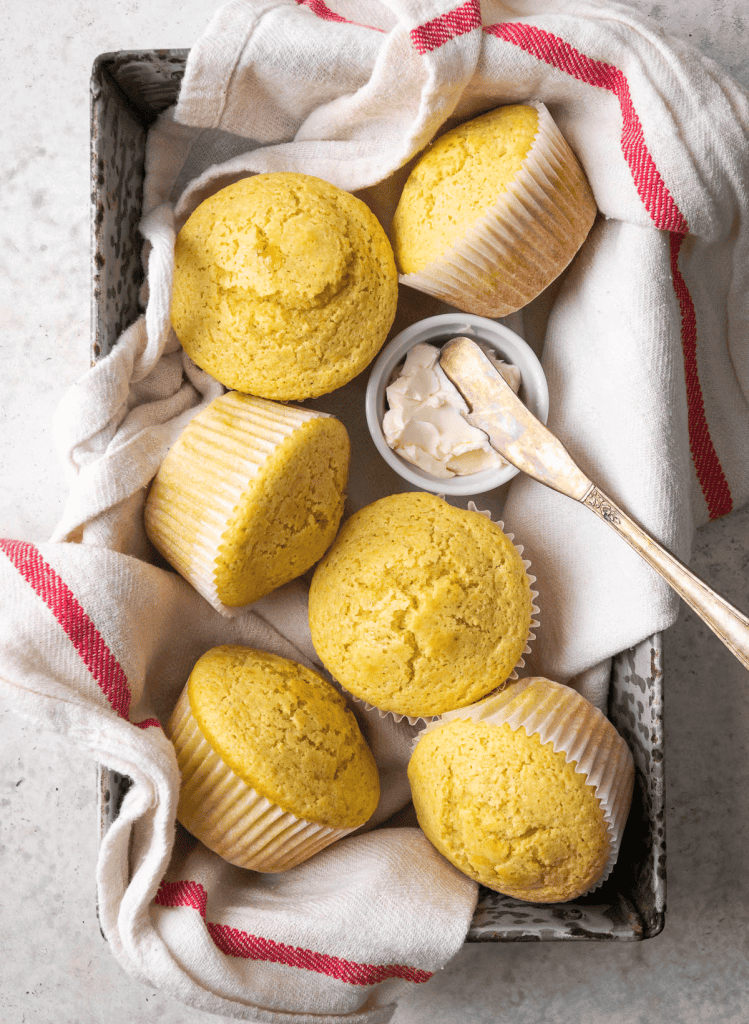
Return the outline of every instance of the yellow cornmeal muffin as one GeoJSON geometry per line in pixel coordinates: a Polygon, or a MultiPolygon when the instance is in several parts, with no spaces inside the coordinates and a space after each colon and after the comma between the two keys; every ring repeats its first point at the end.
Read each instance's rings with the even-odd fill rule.
{"type": "Polygon", "coordinates": [[[178,338],[195,363],[229,388],[271,399],[298,400],[327,393],[347,383],[370,363],[383,343],[395,316],[398,282],[392,250],[384,230],[367,206],[356,197],[318,178],[296,173],[257,174],[229,186],[202,202],[180,230],[176,243],[171,319],[178,338]]]}
{"type": "Polygon", "coordinates": [[[323,664],[348,692],[382,710],[415,718],[435,715],[479,699],[508,678],[527,646],[533,608],[530,583],[522,556],[499,527],[481,513],[455,508],[433,494],[410,492],[382,498],[350,517],[314,573],[309,596],[309,619],[314,646],[323,664]]]}
{"type": "Polygon", "coordinates": [[[182,780],[177,819],[205,845],[233,864],[261,871],[282,871],[294,866],[369,820],[379,801],[378,769],[353,715],[336,689],[318,673],[279,656],[241,646],[227,645],[211,649],[198,660],[165,730],[175,747],[182,780]]]}
{"type": "Polygon", "coordinates": [[[492,317],[505,315],[526,305],[562,272],[586,238],[597,212],[592,193],[579,163],[543,105],[535,102],[496,108],[440,136],[419,158],[406,182],[392,222],[391,237],[402,282],[471,313],[492,317]]]}
{"type": "Polygon", "coordinates": [[[407,770],[419,825],[436,848],[461,871],[487,887],[516,898],[539,903],[562,902],[586,893],[606,878],[615,863],[632,796],[634,767],[628,747],[602,713],[569,687],[537,677],[511,683],[499,694],[430,723],[420,735],[407,770]]]}
{"type": "Polygon", "coordinates": [[[343,423],[326,414],[230,392],[216,399],[190,422],[166,456],[150,488],[145,507],[146,533],[159,552],[218,610],[227,615],[304,573],[319,559],[334,539],[343,511],[351,445],[343,423]]]}

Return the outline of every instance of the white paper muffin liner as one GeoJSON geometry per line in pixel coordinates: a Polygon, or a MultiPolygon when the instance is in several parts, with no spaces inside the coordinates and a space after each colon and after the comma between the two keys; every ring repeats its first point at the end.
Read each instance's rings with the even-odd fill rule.
{"type": "MultiPolygon", "coordinates": [[[[506,533],[503,521],[492,519],[491,512],[487,510],[479,510],[473,501],[469,501],[467,510],[476,512],[488,518],[503,531],[521,557],[531,588],[531,618],[528,636],[523,650],[511,673],[496,689],[491,691],[488,696],[501,690],[510,681],[518,679],[518,670],[525,666],[525,655],[532,653],[530,643],[536,639],[536,634],[532,631],[540,627],[540,610],[536,602],[539,594],[533,587],[537,578],[529,572],[531,565],[530,561],[523,557],[524,546],[514,543],[514,534],[506,533]]],[[[346,694],[358,704],[362,705],[367,711],[376,711],[381,718],[391,717],[397,722],[405,720],[413,726],[419,723],[425,724],[434,720],[440,716],[411,716],[393,711],[383,709],[369,703],[345,690],[346,694]]]]}
{"type": "Polygon", "coordinates": [[[166,730],[175,747],[182,780],[177,818],[201,842],[230,863],[259,872],[283,872],[301,863],[358,827],[340,828],[319,825],[286,811],[260,794],[232,771],[206,741],[192,713],[186,686],[172,714],[166,730]],[[187,801],[197,809],[191,816],[185,808],[187,801]]]}
{"type": "Polygon", "coordinates": [[[526,103],[538,111],[538,130],[519,172],[498,199],[439,259],[433,260],[419,271],[400,275],[400,282],[465,311],[492,318],[506,316],[529,303],[565,269],[586,238],[596,216],[596,206],[589,184],[574,154],[542,102],[533,100],[526,103]]]}
{"type": "Polygon", "coordinates": [[[561,684],[553,684],[531,709],[518,697],[540,677],[529,677],[522,680],[469,706],[445,713],[429,722],[414,739],[412,750],[422,737],[450,722],[461,719],[500,725],[507,722],[514,731],[523,727],[529,736],[537,734],[542,744],[551,742],[555,753],[564,753],[566,763],[575,763],[575,771],[585,775],[587,784],[593,788],[607,827],[609,839],[609,855],[601,877],[585,892],[597,890],[610,875],[618,857],[622,835],[630,808],[634,783],[634,763],[629,747],[603,713],[574,690],[561,684]]]}
{"type": "Polygon", "coordinates": [[[242,495],[280,444],[306,422],[330,414],[228,391],[192,420],[166,458],[181,461],[185,485],[178,502],[160,500],[153,490],[146,503],[146,524],[149,537],[171,565],[223,616],[232,617],[242,614],[248,606],[227,606],[219,599],[215,579],[216,561],[224,532],[242,495]],[[211,488],[191,486],[189,481],[203,470],[210,476],[211,488]],[[216,412],[218,403],[230,410],[234,420],[230,425],[216,412]],[[189,436],[189,452],[181,450],[180,440],[189,436]]]}

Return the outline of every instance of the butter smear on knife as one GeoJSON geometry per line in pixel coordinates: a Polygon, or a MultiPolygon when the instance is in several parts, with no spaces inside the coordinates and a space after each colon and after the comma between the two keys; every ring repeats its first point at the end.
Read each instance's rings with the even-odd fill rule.
{"type": "MultiPolygon", "coordinates": [[[[406,460],[437,478],[447,478],[502,468],[508,464],[491,445],[485,432],[466,421],[470,411],[465,401],[439,365],[440,348],[426,343],[419,343],[410,350],[392,382],[386,389],[388,407],[383,420],[383,432],[389,447],[406,460]]],[[[520,384],[520,374],[517,367],[502,362],[493,350],[479,344],[482,350],[517,394],[520,384]]]]}

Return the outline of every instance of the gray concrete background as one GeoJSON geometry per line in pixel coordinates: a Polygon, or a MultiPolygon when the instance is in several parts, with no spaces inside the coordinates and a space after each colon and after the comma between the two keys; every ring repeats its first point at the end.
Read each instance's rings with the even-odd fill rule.
{"type": "MultiPolygon", "coordinates": [[[[664,933],[640,944],[549,943],[466,946],[445,970],[400,1003],[393,1024],[490,1024],[598,1024],[745,1024],[749,1017],[749,712],[749,676],[694,615],[685,611],[665,640],[668,825],[668,908],[664,933]]],[[[66,486],[52,447],[50,416],[61,395],[88,363],[89,253],[88,77],[96,54],[123,48],[190,46],[220,3],[185,0],[144,4],[137,0],[77,0],[63,5],[37,0],[19,6],[0,0],[5,41],[0,176],[0,345],[3,356],[0,396],[0,536],[45,541],[60,513],[66,486]]],[[[4,1024],[107,1024],[208,1022],[222,1019],[186,1008],[126,976],[113,960],[96,926],[94,877],[98,833],[94,766],[48,736],[38,736],[6,706],[0,706],[0,1020],[4,1024]]],[[[749,5],[746,0],[668,0],[655,4],[635,4],[668,31],[690,41],[749,87],[749,5]]],[[[692,564],[721,594],[749,610],[749,508],[705,528],[698,536],[692,564]]]]}

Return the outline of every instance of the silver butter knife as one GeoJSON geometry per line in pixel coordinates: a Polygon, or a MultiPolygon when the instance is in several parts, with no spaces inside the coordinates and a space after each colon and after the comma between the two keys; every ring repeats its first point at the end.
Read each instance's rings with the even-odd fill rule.
{"type": "Polygon", "coordinates": [[[534,479],[580,502],[610,526],[669,583],[676,593],[701,617],[745,667],[749,668],[749,619],[709,587],[678,559],[656,541],[580,470],[562,443],[527,409],[474,341],[461,337],[446,344],[439,359],[442,369],[462,394],[471,411],[470,422],[486,432],[493,447],[511,464],[534,479]]]}

